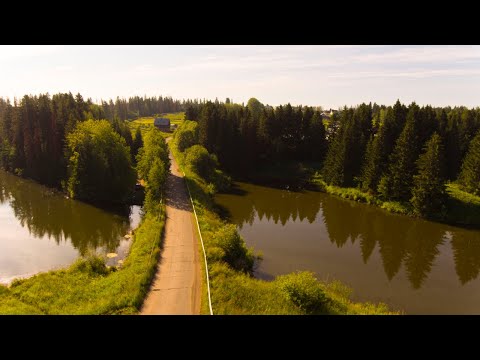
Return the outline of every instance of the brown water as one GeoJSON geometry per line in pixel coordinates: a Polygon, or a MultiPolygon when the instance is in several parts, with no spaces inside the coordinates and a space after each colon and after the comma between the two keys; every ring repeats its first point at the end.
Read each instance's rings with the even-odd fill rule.
{"type": "Polygon", "coordinates": [[[319,279],[338,279],[354,289],[353,299],[360,301],[383,302],[388,304],[394,309],[413,314],[480,314],[480,231],[465,229],[389,213],[373,206],[361,204],[318,192],[292,192],[237,182],[237,194],[217,194],[216,201],[230,213],[231,220],[236,224],[248,245],[263,252],[264,258],[255,274],[264,279],[298,270],[314,271],[319,279]]]}
{"type": "Polygon", "coordinates": [[[36,273],[68,266],[80,256],[95,253],[99,254],[118,253],[117,257],[108,260],[107,265],[113,265],[126,256],[131,240],[123,237],[140,223],[140,206],[134,206],[118,209],[114,212],[106,211],[85,203],[68,199],[37,183],[17,177],[0,170],[0,283],[8,284],[15,278],[27,277],[36,273]]]}

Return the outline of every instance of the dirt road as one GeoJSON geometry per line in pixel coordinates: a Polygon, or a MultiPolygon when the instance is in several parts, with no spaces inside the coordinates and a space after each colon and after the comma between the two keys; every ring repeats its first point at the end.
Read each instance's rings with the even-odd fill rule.
{"type": "Polygon", "coordinates": [[[199,261],[199,257],[197,236],[190,199],[188,194],[183,176],[170,153],[171,164],[170,173],[167,180],[166,201],[166,212],[167,216],[163,248],[154,280],[142,307],[141,314],[149,315],[158,314],[200,314],[201,286],[201,269],[199,261]]]}

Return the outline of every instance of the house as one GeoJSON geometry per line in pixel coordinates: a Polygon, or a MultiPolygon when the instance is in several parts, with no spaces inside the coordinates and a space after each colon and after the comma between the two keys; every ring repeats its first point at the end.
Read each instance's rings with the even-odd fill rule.
{"type": "Polygon", "coordinates": [[[166,118],[155,118],[154,121],[154,126],[163,131],[169,132],[170,130],[170,119],[166,118]]]}

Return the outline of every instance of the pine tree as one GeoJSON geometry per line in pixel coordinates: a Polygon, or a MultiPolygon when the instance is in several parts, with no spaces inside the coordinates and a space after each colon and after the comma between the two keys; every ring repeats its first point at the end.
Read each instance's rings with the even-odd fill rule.
{"type": "Polygon", "coordinates": [[[471,193],[478,195],[480,194],[480,130],[473,139],[470,144],[468,152],[464,159],[458,181],[464,190],[471,193]]]}
{"type": "Polygon", "coordinates": [[[422,155],[417,160],[418,173],[413,178],[414,185],[412,193],[413,195],[410,201],[413,206],[416,213],[422,216],[429,216],[440,212],[444,204],[446,196],[444,170],[443,166],[444,162],[444,151],[442,141],[438,133],[435,133],[426,144],[422,155]]]}
{"type": "Polygon", "coordinates": [[[305,134],[306,138],[305,144],[308,144],[306,148],[307,156],[312,160],[318,162],[323,162],[324,157],[325,158],[328,145],[326,138],[326,132],[321,115],[317,110],[313,115],[310,121],[309,129],[308,133],[305,134]]]}
{"type": "Polygon", "coordinates": [[[408,112],[405,126],[395,145],[393,152],[390,157],[388,172],[381,179],[378,190],[381,195],[387,199],[408,201],[411,197],[411,190],[413,181],[413,177],[415,173],[415,162],[419,154],[418,133],[418,128],[417,123],[419,116],[419,107],[414,103],[412,103],[408,112]]]}
{"type": "Polygon", "coordinates": [[[392,150],[394,141],[393,137],[394,127],[393,109],[389,108],[386,112],[385,117],[381,126],[376,135],[371,137],[367,145],[362,171],[360,179],[362,190],[376,192],[378,184],[382,175],[386,168],[388,157],[392,150]]]}
{"type": "Polygon", "coordinates": [[[143,140],[141,132],[140,127],[137,127],[134,140],[131,148],[131,152],[134,159],[137,155],[140,148],[143,147],[143,140]]]}

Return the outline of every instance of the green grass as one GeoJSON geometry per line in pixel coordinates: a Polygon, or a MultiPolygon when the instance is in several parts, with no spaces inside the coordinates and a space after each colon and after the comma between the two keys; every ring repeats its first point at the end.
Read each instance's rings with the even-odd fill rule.
{"type": "MultiPolygon", "coordinates": [[[[446,205],[447,210],[444,217],[432,217],[429,219],[454,225],[480,227],[480,197],[466,192],[460,189],[459,185],[454,183],[446,183],[447,197],[446,205]]],[[[397,213],[412,216],[416,216],[413,212],[412,206],[408,203],[393,201],[383,201],[374,195],[364,192],[357,188],[347,188],[328,185],[317,175],[311,178],[311,183],[315,185],[319,190],[342,198],[374,205],[393,213],[397,213]]]]}
{"type": "MultiPolygon", "coordinates": [[[[211,185],[194,173],[190,169],[184,162],[184,153],[180,153],[176,148],[175,141],[170,141],[169,146],[180,167],[186,174],[185,179],[190,189],[197,213],[207,255],[211,288],[212,306],[214,314],[308,314],[312,313],[335,314],[394,314],[384,304],[354,303],[349,298],[349,292],[346,287],[337,282],[329,283],[317,281],[311,273],[290,274],[288,278],[278,278],[271,282],[257,279],[245,272],[236,270],[224,261],[224,249],[219,248],[219,234],[223,234],[228,224],[218,216],[212,196],[213,190],[211,185]],[[301,306],[313,298],[309,291],[313,288],[315,294],[325,294],[325,301],[323,301],[321,310],[301,306]]],[[[253,253],[253,249],[249,249],[247,256],[253,253]]],[[[241,238],[242,246],[246,245],[241,238]]],[[[202,309],[206,308],[203,303],[202,309]]]]}
{"type": "MultiPolygon", "coordinates": [[[[135,133],[137,128],[140,127],[141,132],[143,137],[153,124],[155,117],[142,117],[128,122],[133,136],[135,133]]],[[[185,112],[180,112],[176,113],[163,113],[158,117],[169,118],[172,125],[174,124],[178,126],[184,121],[185,112]]],[[[160,131],[164,138],[170,137],[173,133],[160,131]]]]}
{"type": "Polygon", "coordinates": [[[469,226],[480,226],[480,197],[466,192],[460,189],[459,185],[454,183],[447,183],[447,192],[449,196],[447,203],[448,212],[446,221],[453,224],[459,224],[469,226]]]}
{"type": "Polygon", "coordinates": [[[164,226],[163,207],[162,214],[158,216],[146,214],[140,226],[135,232],[130,252],[121,269],[107,268],[103,259],[97,258],[80,259],[67,269],[41,273],[28,279],[14,281],[9,288],[2,287],[0,291],[0,314],[134,314],[138,312],[148,291],[149,286],[155,272],[155,268],[160,251],[161,236],[164,226]]]}
{"type": "Polygon", "coordinates": [[[395,201],[383,201],[374,195],[364,192],[357,188],[352,188],[340,187],[326,184],[319,176],[314,176],[311,181],[312,184],[316,185],[317,189],[332,195],[338,196],[342,198],[377,206],[390,212],[408,215],[413,215],[411,205],[395,201]]]}

